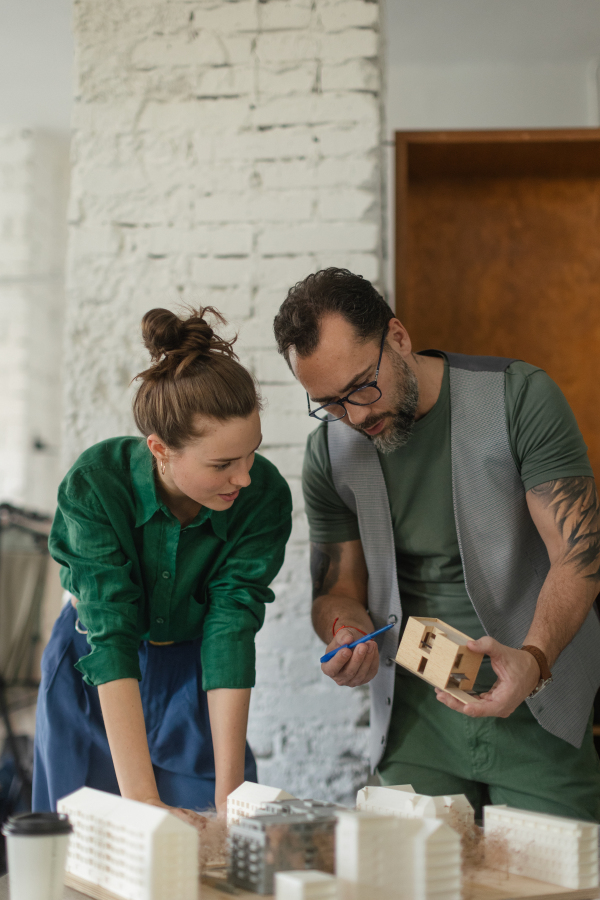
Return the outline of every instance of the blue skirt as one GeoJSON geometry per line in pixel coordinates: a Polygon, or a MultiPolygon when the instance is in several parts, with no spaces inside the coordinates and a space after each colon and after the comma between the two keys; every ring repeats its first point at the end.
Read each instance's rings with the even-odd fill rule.
{"type": "MultiPolygon", "coordinates": [[[[34,752],[33,811],[55,811],[57,800],[83,786],[87,786],[117,794],[119,790],[103,721],[97,688],[87,685],[73,665],[90,650],[85,636],[75,631],[76,613],[71,604],[67,602],[56,622],[42,658],[42,676],[38,700],[34,752]]],[[[159,647],[144,642],[140,645],[139,656],[142,677],[140,688],[150,752],[161,800],[169,805],[197,810],[214,808],[215,769],[206,693],[202,689],[200,653],[201,639],[159,647]]],[[[256,764],[250,747],[246,744],[245,779],[257,782],[256,764]]]]}

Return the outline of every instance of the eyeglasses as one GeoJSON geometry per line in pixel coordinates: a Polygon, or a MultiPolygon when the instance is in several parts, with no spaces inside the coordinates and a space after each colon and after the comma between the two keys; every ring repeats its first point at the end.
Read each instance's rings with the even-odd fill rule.
{"type": "Polygon", "coordinates": [[[377,385],[378,378],[388,327],[387,323],[382,336],[379,357],[374,380],[352,391],[344,397],[326,404],[311,412],[310,405],[310,398],[307,391],[307,399],[309,415],[321,421],[335,421],[343,418],[348,414],[344,404],[347,402],[353,405],[362,406],[372,405],[381,398],[382,392],[377,385]]]}

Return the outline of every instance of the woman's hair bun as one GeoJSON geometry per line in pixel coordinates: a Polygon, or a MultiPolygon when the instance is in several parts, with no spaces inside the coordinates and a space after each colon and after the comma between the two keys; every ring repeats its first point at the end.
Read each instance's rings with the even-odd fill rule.
{"type": "Polygon", "coordinates": [[[177,377],[183,374],[189,365],[214,353],[237,358],[233,350],[235,339],[228,341],[220,338],[206,320],[206,316],[211,316],[222,324],[227,324],[222,315],[211,306],[197,309],[191,309],[189,316],[184,318],[164,308],[157,308],[147,311],[142,320],[142,338],[154,364],[151,370],[140,374],[144,376],[158,377],[168,373],[177,377]]]}
{"type": "Polygon", "coordinates": [[[145,438],[156,433],[170,450],[178,450],[204,435],[205,420],[224,422],[234,418],[246,418],[261,409],[261,400],[254,377],[239,361],[233,349],[234,339],[226,340],[215,333],[212,322],[227,324],[222,315],[212,307],[189,309],[180,316],[162,307],[147,311],[142,320],[143,342],[153,358],[150,367],[135,377],[139,384],[133,400],[133,411],[136,424],[145,438]]]}
{"type": "Polygon", "coordinates": [[[177,348],[181,341],[181,319],[168,309],[156,308],[147,312],[142,319],[142,336],[143,342],[153,361],[158,361],[167,351],[177,348]]]}

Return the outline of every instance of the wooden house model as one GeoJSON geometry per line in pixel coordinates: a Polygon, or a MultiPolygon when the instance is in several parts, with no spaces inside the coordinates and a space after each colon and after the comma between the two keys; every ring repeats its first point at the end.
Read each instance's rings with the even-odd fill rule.
{"type": "Polygon", "coordinates": [[[463,703],[471,702],[472,698],[467,692],[472,691],[474,686],[483,656],[467,649],[466,644],[471,638],[436,618],[409,617],[396,657],[396,662],[429,683],[444,690],[463,703]]]}

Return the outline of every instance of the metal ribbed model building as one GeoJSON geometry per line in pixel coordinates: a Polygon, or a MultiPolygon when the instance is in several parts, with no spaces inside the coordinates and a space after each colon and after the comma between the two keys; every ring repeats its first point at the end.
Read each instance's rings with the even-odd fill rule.
{"type": "Polygon", "coordinates": [[[272,894],[274,889],[274,874],[279,871],[315,869],[330,873],[334,872],[336,814],[339,808],[332,804],[315,801],[289,800],[265,804],[265,810],[230,827],[228,879],[235,886],[262,894],[272,894]]]}

